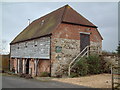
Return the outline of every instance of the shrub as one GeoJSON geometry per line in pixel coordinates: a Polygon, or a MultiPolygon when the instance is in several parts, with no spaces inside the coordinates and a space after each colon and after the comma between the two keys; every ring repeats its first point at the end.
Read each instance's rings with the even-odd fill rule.
{"type": "Polygon", "coordinates": [[[71,73],[70,78],[78,77],[78,74],[76,73],[71,73]]]}
{"type": "Polygon", "coordinates": [[[83,76],[87,75],[88,71],[88,66],[87,62],[86,57],[82,58],[80,60],[78,59],[79,60],[76,64],[73,69],[74,69],[74,73],[77,73],[76,77],[77,76],[83,76]]]}
{"type": "Polygon", "coordinates": [[[25,78],[28,79],[32,79],[33,78],[31,74],[26,74],[25,78]]]}
{"type": "Polygon", "coordinates": [[[111,71],[111,69],[112,63],[105,60],[103,56],[100,58],[100,65],[101,73],[110,73],[111,71]]]}
{"type": "Polygon", "coordinates": [[[88,72],[90,74],[99,74],[101,72],[100,67],[100,57],[98,55],[94,54],[95,55],[89,55],[91,56],[87,57],[88,69],[89,69],[88,72]]]}
{"type": "Polygon", "coordinates": [[[111,68],[112,64],[110,62],[106,62],[104,69],[104,73],[111,73],[111,68]]]}
{"type": "Polygon", "coordinates": [[[87,57],[84,57],[80,59],[79,57],[78,60],[78,61],[75,65],[71,71],[71,76],[69,77],[75,77],[89,75],[95,74],[106,73],[110,73],[111,71],[110,66],[111,68],[112,63],[107,61],[102,57],[104,56],[100,56],[96,54],[93,54],[87,57]]]}
{"type": "Polygon", "coordinates": [[[51,75],[47,72],[41,72],[40,78],[41,77],[49,77],[51,75]]]}
{"type": "Polygon", "coordinates": [[[21,75],[19,76],[24,78],[28,75],[26,74],[22,74],[24,73],[20,74],[21,75]]]}
{"type": "Polygon", "coordinates": [[[61,78],[62,77],[62,73],[61,72],[57,72],[55,77],[57,78],[61,78]]]}

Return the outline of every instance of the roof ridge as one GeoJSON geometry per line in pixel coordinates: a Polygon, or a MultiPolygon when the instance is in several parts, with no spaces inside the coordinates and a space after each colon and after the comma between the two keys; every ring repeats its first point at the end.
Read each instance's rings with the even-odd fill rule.
{"type": "MultiPolygon", "coordinates": [[[[35,21],[45,17],[46,16],[50,15],[51,13],[55,12],[60,9],[65,7],[65,8],[70,5],[68,5],[68,4],[64,6],[56,9],[44,15],[43,15],[40,17],[32,21],[31,23],[35,21]]],[[[64,13],[64,12],[63,11],[63,13],[64,13]]]]}
{"type": "MultiPolygon", "coordinates": [[[[64,10],[64,14],[62,18],[62,22],[68,22],[68,23],[73,23],[77,25],[91,26],[97,28],[98,27],[91,22],[82,15],[79,13],[75,9],[68,5],[65,5],[65,10],[64,10]],[[80,23],[78,23],[79,21],[76,22],[70,22],[65,20],[67,18],[67,20],[69,19],[70,20],[70,18],[66,17],[66,15],[69,15],[69,14],[66,14],[70,12],[74,12],[77,15],[77,18],[79,16],[79,18],[83,19],[83,23],[80,24],[80,23]],[[87,21],[87,24],[84,24],[84,21],[87,21]],[[70,11],[70,10],[72,10],[70,11]],[[87,24],[89,24],[87,25],[87,24]],[[69,11],[69,12],[68,11],[69,11]]],[[[72,18],[75,18],[75,17],[73,17],[71,18],[73,20],[72,18]]],[[[77,20],[77,19],[76,19],[77,20]]]]}
{"type": "MultiPolygon", "coordinates": [[[[67,10],[67,6],[70,6],[68,4],[64,6],[64,9],[63,14],[61,18],[61,22],[62,22],[65,14],[66,8],[67,10]]],[[[63,8],[63,7],[62,6],[62,8],[63,8]]]]}

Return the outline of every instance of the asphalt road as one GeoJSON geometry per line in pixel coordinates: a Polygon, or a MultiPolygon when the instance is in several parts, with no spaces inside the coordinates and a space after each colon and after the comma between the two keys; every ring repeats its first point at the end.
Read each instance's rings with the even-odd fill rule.
{"type": "Polygon", "coordinates": [[[3,76],[2,79],[2,88],[87,88],[83,86],[74,85],[60,82],[52,81],[41,81],[33,79],[26,79],[18,77],[7,76],[3,76]]]}

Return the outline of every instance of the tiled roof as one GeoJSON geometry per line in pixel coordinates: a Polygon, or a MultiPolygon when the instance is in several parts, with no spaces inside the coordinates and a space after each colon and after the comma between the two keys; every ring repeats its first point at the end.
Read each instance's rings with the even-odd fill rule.
{"type": "Polygon", "coordinates": [[[74,10],[68,5],[66,5],[62,7],[42,17],[34,21],[19,34],[11,43],[11,44],[23,41],[32,39],[37,38],[42,36],[51,34],[54,29],[61,23],[63,22],[65,23],[69,23],[81,25],[92,27],[98,28],[96,26],[82,16],[74,10]]]}

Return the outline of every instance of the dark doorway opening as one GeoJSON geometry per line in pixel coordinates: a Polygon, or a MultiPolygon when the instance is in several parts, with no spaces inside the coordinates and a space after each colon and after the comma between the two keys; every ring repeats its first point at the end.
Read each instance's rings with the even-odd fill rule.
{"type": "MultiPolygon", "coordinates": [[[[90,34],[88,34],[80,33],[80,51],[84,51],[83,50],[86,46],[90,45],[90,34]]],[[[87,51],[87,49],[83,52],[83,53],[87,51]]]]}
{"type": "Polygon", "coordinates": [[[19,60],[17,58],[17,73],[19,73],[18,70],[19,67],[18,64],[19,66],[18,62],[19,60]]]}
{"type": "Polygon", "coordinates": [[[27,59],[26,64],[26,74],[29,74],[29,59],[27,59]]]}
{"type": "Polygon", "coordinates": [[[23,71],[23,63],[22,59],[19,59],[19,73],[22,73],[23,71]]]}

